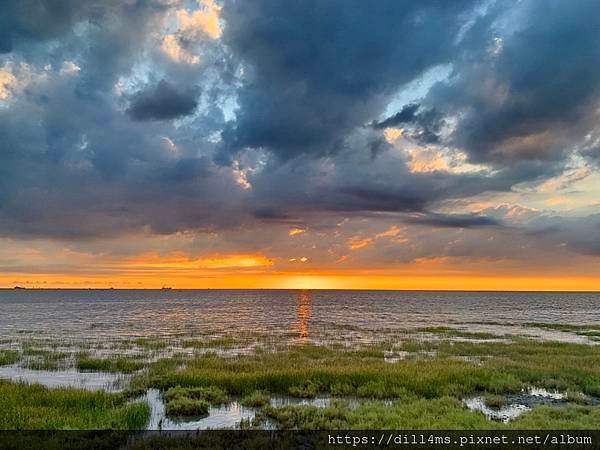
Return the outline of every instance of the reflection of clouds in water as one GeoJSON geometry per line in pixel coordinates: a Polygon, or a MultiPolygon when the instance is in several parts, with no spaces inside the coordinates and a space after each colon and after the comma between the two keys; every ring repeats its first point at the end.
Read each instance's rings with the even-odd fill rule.
{"type": "Polygon", "coordinates": [[[297,299],[297,310],[299,326],[299,330],[300,338],[304,341],[308,339],[309,331],[309,322],[311,314],[311,303],[312,299],[309,291],[299,291],[297,299]]]}

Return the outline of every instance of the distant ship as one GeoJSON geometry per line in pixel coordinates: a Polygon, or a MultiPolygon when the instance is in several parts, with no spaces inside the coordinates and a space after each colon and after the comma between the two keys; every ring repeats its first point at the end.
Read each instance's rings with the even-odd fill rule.
{"type": "Polygon", "coordinates": [[[24,290],[27,288],[20,286],[14,286],[14,288],[12,289],[19,290],[24,290]]]}
{"type": "Polygon", "coordinates": [[[163,290],[170,290],[173,288],[171,287],[164,286],[160,289],[163,290]]]}

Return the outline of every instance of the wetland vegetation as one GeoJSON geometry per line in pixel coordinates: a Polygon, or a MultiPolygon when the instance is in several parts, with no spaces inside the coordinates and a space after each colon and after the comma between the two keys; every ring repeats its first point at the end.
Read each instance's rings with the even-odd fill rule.
{"type": "MultiPolygon", "coordinates": [[[[30,337],[24,342],[6,342],[0,353],[0,376],[4,367],[35,369],[47,373],[71,370],[83,375],[108,372],[127,377],[123,387],[94,391],[67,387],[51,389],[38,384],[29,385],[13,381],[0,381],[0,429],[82,429],[121,428],[140,429],[148,426],[153,406],[144,395],[149,390],[159,390],[165,416],[184,428],[188,418],[195,423],[218,409],[234,403],[251,411],[234,425],[244,428],[352,429],[383,428],[460,429],[483,428],[595,428],[600,421],[600,349],[591,339],[587,344],[547,341],[515,336],[501,336],[446,327],[427,327],[401,333],[393,333],[378,342],[347,347],[338,343],[281,345],[270,339],[196,336],[192,339],[162,341],[146,338],[101,345],[36,341],[30,337]],[[517,415],[495,416],[488,411],[499,412],[520,404],[517,415]],[[478,399],[479,410],[472,408],[465,399],[478,399]]],[[[590,337],[596,326],[553,325],[553,329],[590,337]]]]}

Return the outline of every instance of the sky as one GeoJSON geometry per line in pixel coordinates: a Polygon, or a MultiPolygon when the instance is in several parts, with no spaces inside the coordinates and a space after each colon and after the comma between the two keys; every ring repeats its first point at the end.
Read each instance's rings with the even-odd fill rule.
{"type": "Polygon", "coordinates": [[[0,286],[122,288],[306,288],[512,290],[600,290],[600,3],[596,0],[438,0],[400,1],[307,0],[300,2],[258,0],[4,0],[0,5],[0,286]]]}

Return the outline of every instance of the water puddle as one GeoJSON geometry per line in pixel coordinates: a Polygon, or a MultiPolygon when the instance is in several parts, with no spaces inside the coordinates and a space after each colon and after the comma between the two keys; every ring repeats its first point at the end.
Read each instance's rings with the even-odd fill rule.
{"type": "Polygon", "coordinates": [[[123,389],[130,377],[122,374],[98,372],[79,372],[75,369],[67,370],[49,371],[28,369],[16,366],[2,366],[0,369],[0,378],[6,379],[15,382],[21,382],[31,384],[40,384],[49,388],[76,388],[93,391],[104,390],[111,392],[116,392],[123,389]]]}
{"type": "Polygon", "coordinates": [[[555,391],[549,391],[543,388],[537,388],[533,387],[528,390],[529,395],[534,397],[538,397],[556,400],[562,400],[566,399],[566,394],[555,391]]]}
{"type": "Polygon", "coordinates": [[[516,418],[533,407],[539,405],[550,405],[565,404],[567,401],[567,394],[556,391],[550,391],[543,388],[532,387],[519,393],[515,394],[508,394],[503,396],[506,403],[506,406],[494,407],[487,405],[483,396],[478,396],[462,400],[468,410],[481,412],[490,420],[500,421],[506,423],[516,418]]]}
{"type": "Polygon", "coordinates": [[[314,406],[318,407],[323,408],[327,407],[331,405],[331,397],[319,397],[303,399],[299,398],[289,397],[275,397],[271,399],[270,403],[273,407],[296,406],[314,406]]]}
{"type": "Polygon", "coordinates": [[[499,408],[492,408],[486,405],[483,397],[472,397],[474,398],[464,399],[463,402],[468,409],[472,411],[481,412],[485,415],[488,420],[500,421],[506,423],[515,419],[523,413],[531,409],[525,405],[517,404],[513,404],[499,408]]]}
{"type": "Polygon", "coordinates": [[[250,420],[254,419],[257,409],[255,408],[242,406],[239,402],[233,402],[217,407],[210,407],[208,416],[189,419],[174,419],[166,416],[166,409],[159,390],[155,389],[150,389],[144,398],[151,407],[151,415],[147,430],[196,430],[219,429],[228,429],[239,428],[242,420],[250,420]]]}

